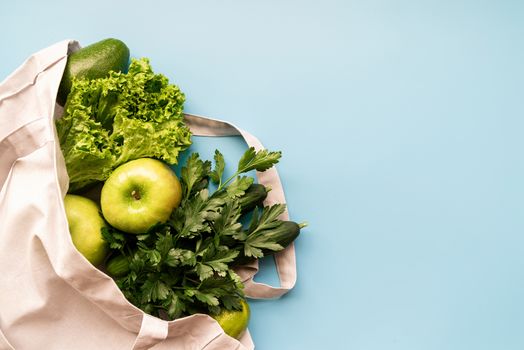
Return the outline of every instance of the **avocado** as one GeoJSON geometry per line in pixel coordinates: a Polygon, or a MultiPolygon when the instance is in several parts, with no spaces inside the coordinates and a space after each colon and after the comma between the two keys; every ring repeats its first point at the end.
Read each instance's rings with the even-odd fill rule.
{"type": "Polygon", "coordinates": [[[94,79],[106,77],[110,71],[118,71],[126,73],[128,72],[130,52],[126,44],[119,40],[112,38],[108,38],[85,47],[69,55],[67,61],[63,76],[58,90],[57,101],[59,104],[64,105],[71,88],[73,77],[77,78],[94,79]]]}

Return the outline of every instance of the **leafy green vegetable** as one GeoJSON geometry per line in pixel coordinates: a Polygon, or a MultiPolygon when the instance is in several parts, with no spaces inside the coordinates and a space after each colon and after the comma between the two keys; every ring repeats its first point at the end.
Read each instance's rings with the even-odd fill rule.
{"type": "Polygon", "coordinates": [[[243,284],[233,268],[240,258],[263,257],[266,251],[270,253],[284,249],[278,242],[277,232],[282,222],[279,218],[286,206],[278,204],[264,208],[261,213],[254,211],[249,227],[245,228],[240,220],[242,213],[240,202],[254,181],[252,177],[239,175],[252,170],[264,171],[278,162],[281,152],[257,151],[249,148],[242,158],[234,175],[223,182],[225,159],[219,151],[214,152],[215,168],[211,168],[211,162],[201,160],[197,152],[190,155],[181,171],[181,181],[183,196],[181,204],[172,214],[171,219],[166,223],[155,226],[145,235],[133,236],[112,229],[105,230],[103,236],[111,248],[128,257],[129,269],[126,275],[116,278],[116,283],[130,301],[145,311],[156,316],[165,315],[172,319],[199,312],[217,314],[223,309],[240,309],[243,296],[243,284]],[[208,178],[219,185],[216,191],[210,195],[208,188],[208,178]]]}
{"type": "Polygon", "coordinates": [[[254,147],[250,147],[244,154],[240,160],[238,166],[237,173],[244,173],[253,170],[264,171],[270,168],[277,163],[281,156],[281,152],[270,152],[264,149],[257,152],[255,151],[254,147]]]}
{"type": "Polygon", "coordinates": [[[285,211],[285,205],[280,204],[276,204],[272,206],[264,208],[260,217],[258,215],[258,211],[255,211],[248,232],[244,245],[244,255],[248,257],[254,257],[259,258],[264,256],[262,249],[268,249],[272,251],[278,251],[284,249],[278,242],[272,234],[271,230],[276,228],[283,222],[277,218],[285,211]]]}
{"type": "Polygon", "coordinates": [[[225,167],[225,161],[223,155],[217,150],[215,150],[214,161],[215,159],[215,169],[211,172],[210,173],[210,177],[214,183],[215,183],[219,184],[219,188],[221,185],[222,177],[225,167]]]}
{"type": "MultiPolygon", "coordinates": [[[[271,152],[265,149],[256,152],[254,147],[250,147],[242,156],[238,164],[237,171],[229,178],[223,182],[221,181],[213,181],[219,183],[218,192],[232,180],[241,174],[254,170],[263,172],[277,164],[281,156],[281,151],[271,152]]],[[[219,170],[221,176],[224,166],[223,161],[223,157],[218,150],[215,153],[216,168],[214,172],[218,174],[219,170]]],[[[216,178],[216,176],[213,173],[212,178],[216,178]]],[[[229,193],[235,193],[232,189],[229,193]]],[[[248,188],[248,185],[244,190],[248,188]]]]}
{"type": "Polygon", "coordinates": [[[202,189],[207,187],[208,183],[207,179],[210,173],[211,163],[208,161],[202,161],[199,157],[199,153],[192,153],[188,159],[187,158],[186,165],[181,170],[181,179],[183,186],[183,199],[187,200],[191,196],[195,193],[202,189]]]}
{"type": "Polygon", "coordinates": [[[170,164],[177,164],[178,155],[191,144],[190,132],[183,122],[183,105],[185,97],[178,87],[169,83],[165,76],[153,72],[147,58],[132,60],[128,74],[111,72],[109,77],[91,80],[74,80],[64,110],[64,116],[55,122],[70,181],[70,189],[74,191],[96,181],[104,181],[116,167],[132,159],[147,157],[162,159],[170,164]]]}
{"type": "Polygon", "coordinates": [[[106,242],[108,242],[110,248],[116,250],[122,250],[126,244],[126,238],[124,233],[118,231],[110,226],[104,226],[101,231],[103,238],[106,242]]]}

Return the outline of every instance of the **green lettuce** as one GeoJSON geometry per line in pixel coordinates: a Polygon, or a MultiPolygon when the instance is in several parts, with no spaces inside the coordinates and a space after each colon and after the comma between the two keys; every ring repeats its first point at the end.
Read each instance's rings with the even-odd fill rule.
{"type": "Polygon", "coordinates": [[[176,85],[170,84],[165,76],[153,72],[147,58],[131,61],[128,73],[113,72],[106,78],[90,80],[74,80],[64,108],[64,115],[56,121],[57,132],[70,180],[70,190],[74,191],[96,182],[106,180],[112,171],[121,164],[134,159],[148,157],[160,159],[170,164],[177,164],[178,154],[191,145],[191,134],[183,119],[183,105],[186,97],[176,85]]]}

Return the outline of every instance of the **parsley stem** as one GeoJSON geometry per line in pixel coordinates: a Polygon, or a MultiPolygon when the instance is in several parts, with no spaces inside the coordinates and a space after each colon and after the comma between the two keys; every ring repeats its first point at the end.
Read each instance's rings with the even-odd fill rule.
{"type": "Polygon", "coordinates": [[[187,275],[183,277],[185,278],[184,279],[194,283],[195,284],[200,285],[201,283],[201,282],[187,276],[187,275]]]}
{"type": "Polygon", "coordinates": [[[222,183],[221,181],[217,189],[217,191],[221,190],[224,187],[236,177],[242,172],[237,171],[236,173],[235,173],[224,182],[222,183]]]}

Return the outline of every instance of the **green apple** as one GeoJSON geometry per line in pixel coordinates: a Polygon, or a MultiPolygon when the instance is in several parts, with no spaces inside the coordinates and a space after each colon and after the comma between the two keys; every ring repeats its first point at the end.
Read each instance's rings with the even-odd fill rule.
{"type": "Polygon", "coordinates": [[[249,305],[246,300],[243,299],[241,302],[242,310],[230,310],[222,309],[220,313],[216,315],[211,315],[219,324],[221,326],[225,333],[234,338],[239,339],[243,334],[247,328],[249,322],[250,316],[250,309],[249,305]]]}
{"type": "Polygon", "coordinates": [[[180,203],[182,196],[182,191],[180,183],[174,171],[167,165],[161,161],[149,158],[143,158],[130,161],[118,167],[107,179],[101,191],[101,206],[103,215],[109,224],[116,228],[125,232],[136,234],[144,233],[155,224],[167,221],[173,211],[180,203]]]}
{"type": "Polygon", "coordinates": [[[64,200],[64,205],[70,232],[73,242],[78,251],[89,261],[94,265],[98,265],[102,263],[107,253],[107,244],[102,236],[101,230],[106,224],[100,213],[100,208],[95,202],[82,196],[67,194],[64,200]]]}

